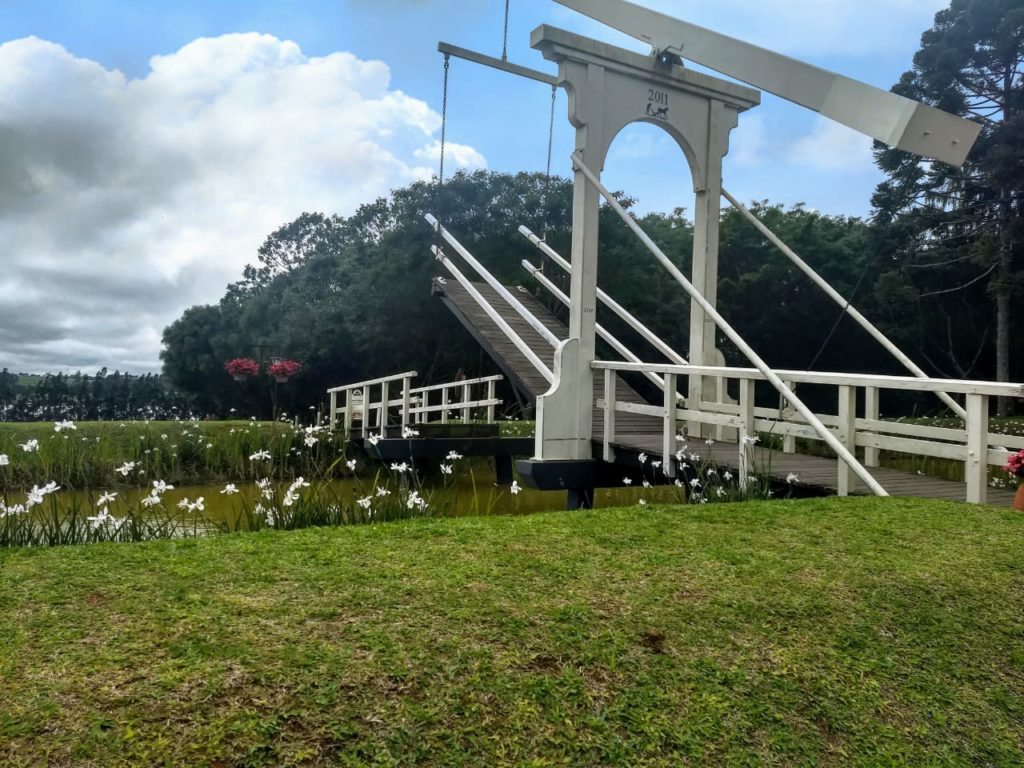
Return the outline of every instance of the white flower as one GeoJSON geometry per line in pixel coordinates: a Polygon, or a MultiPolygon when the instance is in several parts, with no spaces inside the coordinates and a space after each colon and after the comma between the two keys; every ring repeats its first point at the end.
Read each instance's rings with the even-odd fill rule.
{"type": "Polygon", "coordinates": [[[6,516],[12,516],[25,513],[28,509],[23,505],[6,506],[0,501],[0,519],[6,516]]]}
{"type": "Polygon", "coordinates": [[[522,488],[517,481],[513,481],[510,487],[510,491],[513,495],[517,495],[521,492],[522,488]]]}
{"type": "Polygon", "coordinates": [[[456,461],[463,458],[463,455],[460,454],[453,450],[446,455],[446,460],[451,461],[456,461]]]}
{"type": "Polygon", "coordinates": [[[376,487],[375,492],[376,496],[380,497],[384,497],[388,496],[392,493],[388,488],[384,487],[376,487]]]}
{"type": "Polygon", "coordinates": [[[106,505],[112,503],[118,495],[117,492],[104,492],[100,497],[97,502],[100,505],[106,505]]]}
{"type": "Polygon", "coordinates": [[[446,464],[442,463],[440,466],[440,471],[445,475],[453,475],[453,466],[450,464],[446,464]]]}
{"type": "Polygon", "coordinates": [[[675,453],[675,457],[678,462],[682,463],[685,458],[685,453],[683,449],[681,449],[675,453]]]}
{"type": "Polygon", "coordinates": [[[269,450],[261,450],[256,452],[249,456],[249,461],[271,460],[272,456],[269,450]]]}
{"type": "Polygon", "coordinates": [[[722,476],[725,481],[731,481],[733,477],[732,473],[730,471],[726,470],[723,474],[722,476]]]}
{"type": "Polygon", "coordinates": [[[707,475],[710,476],[717,476],[718,474],[717,470],[712,467],[707,469],[707,475]]]}
{"type": "Polygon", "coordinates": [[[641,452],[637,457],[640,464],[642,465],[646,463],[648,458],[647,454],[643,452],[641,452]]]}
{"type": "Polygon", "coordinates": [[[196,500],[191,506],[190,511],[205,511],[204,501],[204,497],[200,496],[196,500]]]}
{"type": "Polygon", "coordinates": [[[400,473],[404,473],[409,470],[409,465],[405,462],[399,463],[393,463],[389,466],[392,471],[396,471],[400,473]]]}
{"type": "Polygon", "coordinates": [[[161,497],[154,492],[148,496],[142,499],[141,503],[143,507],[148,508],[160,504],[162,500],[161,497]]]}
{"type": "Polygon", "coordinates": [[[684,484],[682,480],[677,478],[674,482],[674,486],[681,488],[685,485],[684,484]]]}
{"type": "Polygon", "coordinates": [[[662,461],[658,460],[660,461],[653,461],[651,462],[651,466],[655,469],[659,469],[662,465],[662,461]]]}
{"type": "Polygon", "coordinates": [[[10,462],[8,455],[4,454],[0,454],[0,467],[5,466],[9,466],[10,462]]]}
{"type": "Polygon", "coordinates": [[[709,438],[705,441],[708,446],[712,446],[714,444],[714,440],[711,438],[709,438]]]}
{"type": "Polygon", "coordinates": [[[159,480],[154,480],[153,483],[153,494],[162,494],[169,490],[174,490],[174,485],[168,485],[165,481],[159,480]]]}
{"type": "Polygon", "coordinates": [[[344,462],[350,471],[355,471],[358,463],[356,459],[354,459],[344,462]]]}
{"type": "Polygon", "coordinates": [[[719,487],[716,490],[717,496],[720,498],[724,496],[725,496],[725,492],[723,488],[719,487]]]}
{"type": "Polygon", "coordinates": [[[312,447],[318,442],[318,438],[311,435],[309,435],[304,438],[304,444],[308,447],[312,447]]]}
{"type": "Polygon", "coordinates": [[[797,474],[790,472],[786,478],[786,483],[791,484],[799,482],[799,478],[797,474]]]}
{"type": "Polygon", "coordinates": [[[417,508],[422,512],[428,505],[427,503],[416,490],[410,492],[406,500],[407,508],[412,509],[417,508]]]}
{"type": "Polygon", "coordinates": [[[54,423],[54,431],[58,433],[65,429],[72,430],[72,431],[77,430],[77,426],[73,422],[69,420],[65,420],[54,423]]]}
{"type": "Polygon", "coordinates": [[[91,524],[92,529],[96,530],[102,525],[106,525],[111,518],[107,507],[103,507],[98,515],[87,517],[87,519],[91,524]]]}
{"type": "Polygon", "coordinates": [[[115,469],[115,471],[125,477],[133,470],[137,467],[137,463],[133,461],[126,461],[122,466],[115,469]]]}
{"type": "Polygon", "coordinates": [[[239,493],[239,491],[235,484],[228,483],[220,493],[227,495],[233,495],[239,493]]]}
{"type": "Polygon", "coordinates": [[[289,507],[293,505],[300,497],[290,489],[286,493],[282,503],[284,506],[289,507]]]}
{"type": "MultiPolygon", "coordinates": [[[[166,434],[161,434],[161,439],[166,441],[168,439],[168,435],[166,434]]],[[[185,433],[183,433],[183,436],[185,436],[185,433]]]]}
{"type": "Polygon", "coordinates": [[[641,485],[645,488],[650,488],[651,484],[648,480],[644,479],[641,485]]]}
{"type": "Polygon", "coordinates": [[[257,487],[261,490],[266,490],[271,487],[272,481],[268,478],[263,478],[256,482],[257,487]]]}
{"type": "Polygon", "coordinates": [[[372,446],[376,446],[379,442],[381,438],[381,435],[372,434],[368,437],[368,441],[372,446]]]}
{"type": "Polygon", "coordinates": [[[402,434],[403,439],[408,439],[419,436],[419,432],[407,426],[403,427],[402,434]]]}
{"type": "Polygon", "coordinates": [[[361,507],[365,510],[369,510],[372,504],[372,500],[373,500],[371,496],[367,496],[359,499],[356,501],[357,505],[361,507]]]}
{"type": "Polygon", "coordinates": [[[640,499],[638,503],[638,504],[642,506],[646,506],[647,505],[647,501],[643,499],[640,499]]]}
{"type": "Polygon", "coordinates": [[[744,444],[751,446],[759,442],[759,437],[755,435],[744,435],[742,439],[744,444]]]}
{"type": "Polygon", "coordinates": [[[22,450],[27,453],[37,452],[39,449],[39,443],[37,439],[30,439],[25,443],[18,445],[22,450]]]}
{"type": "Polygon", "coordinates": [[[700,486],[700,482],[698,478],[694,478],[689,481],[690,486],[694,489],[698,488],[700,486]]]}
{"type": "Polygon", "coordinates": [[[630,486],[633,482],[631,478],[627,477],[623,477],[623,484],[627,486],[630,486]]]}

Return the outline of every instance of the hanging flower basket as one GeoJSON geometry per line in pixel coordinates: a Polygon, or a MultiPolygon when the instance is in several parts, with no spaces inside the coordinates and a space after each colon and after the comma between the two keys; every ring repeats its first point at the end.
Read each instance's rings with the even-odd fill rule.
{"type": "Polygon", "coordinates": [[[267,370],[268,374],[272,376],[278,383],[284,383],[301,370],[302,364],[292,360],[281,360],[272,364],[267,370]]]}
{"type": "MultiPolygon", "coordinates": [[[[1004,467],[1005,471],[1013,477],[1019,479],[1024,477],[1024,450],[1023,450],[1009,456],[1007,463],[1004,467]]],[[[1018,488],[1013,504],[1013,508],[1020,511],[1024,511],[1024,482],[1018,488]]]]}
{"type": "Polygon", "coordinates": [[[244,382],[248,377],[258,375],[260,371],[259,363],[249,358],[236,358],[225,363],[224,367],[227,372],[233,377],[235,381],[244,382]]]}

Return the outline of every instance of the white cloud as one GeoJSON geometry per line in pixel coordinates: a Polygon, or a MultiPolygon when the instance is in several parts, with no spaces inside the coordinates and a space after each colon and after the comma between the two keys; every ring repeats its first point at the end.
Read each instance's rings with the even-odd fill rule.
{"type": "Polygon", "coordinates": [[[810,133],[795,141],[786,152],[786,159],[793,164],[807,166],[824,171],[835,171],[874,172],[872,149],[873,144],[870,138],[828,119],[819,117],[810,133]]]}
{"type": "MultiPolygon", "coordinates": [[[[106,366],[137,369],[157,367],[160,329],[191,304],[216,300],[269,233],[305,210],[349,214],[360,204],[434,172],[440,116],[425,103],[390,87],[388,65],[342,53],[307,58],[295,43],[256,33],[197,39],[175,53],[152,58],[147,76],[133,80],[40,39],[27,37],[0,46],[0,366],[30,370],[106,366]]],[[[486,159],[470,146],[452,145],[449,166],[486,167],[486,159]]]]}

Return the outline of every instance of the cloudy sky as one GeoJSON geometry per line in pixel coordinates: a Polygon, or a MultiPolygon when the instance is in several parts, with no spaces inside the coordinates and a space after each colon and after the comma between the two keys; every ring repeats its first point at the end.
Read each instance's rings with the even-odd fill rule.
{"type": "MultiPolygon", "coordinates": [[[[217,301],[269,233],[305,210],[349,214],[360,204],[435,172],[440,123],[441,62],[435,44],[440,39],[500,56],[503,7],[501,0],[153,0],[5,0],[0,3],[0,366],[20,371],[95,369],[159,370],[160,331],[189,305],[217,301]]],[[[944,0],[778,0],[646,1],[650,6],[888,89],[908,66],[920,38],[944,0]]],[[[726,168],[726,186],[740,198],[805,204],[832,213],[865,215],[878,174],[871,162],[870,141],[766,94],[763,105],[740,120],[726,168]]],[[[460,166],[508,171],[544,169],[549,90],[544,86],[456,60],[452,63],[448,138],[453,159],[460,166]]],[[[642,211],[688,206],[689,177],[680,151],[652,126],[633,126],[619,137],[605,171],[609,186],[638,197],[642,211]]],[[[537,69],[552,69],[528,43],[531,28],[550,23],[638,50],[643,46],[547,0],[511,0],[509,58],[537,69]]],[[[553,170],[567,175],[572,142],[562,94],[558,99],[553,170]]]]}

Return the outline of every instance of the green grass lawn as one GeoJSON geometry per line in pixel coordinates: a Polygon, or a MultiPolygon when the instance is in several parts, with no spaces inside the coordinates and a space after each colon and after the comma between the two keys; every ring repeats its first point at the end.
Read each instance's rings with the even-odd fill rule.
{"type": "Polygon", "coordinates": [[[1024,517],[1012,511],[898,499],[813,500],[699,507],[641,508],[503,518],[425,520],[348,528],[228,535],[208,539],[0,552],[0,764],[7,766],[185,766],[394,765],[486,766],[1023,765],[1024,757],[1024,517]]]}

